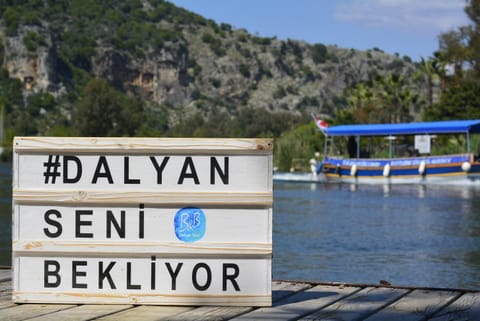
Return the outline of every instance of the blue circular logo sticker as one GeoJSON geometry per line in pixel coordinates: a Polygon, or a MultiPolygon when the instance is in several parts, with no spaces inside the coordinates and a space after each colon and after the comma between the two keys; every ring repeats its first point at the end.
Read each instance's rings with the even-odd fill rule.
{"type": "Polygon", "coordinates": [[[204,213],[201,209],[194,207],[186,207],[177,211],[174,220],[174,225],[176,237],[180,240],[186,242],[194,242],[200,240],[204,236],[206,227],[206,218],[204,213]]]}

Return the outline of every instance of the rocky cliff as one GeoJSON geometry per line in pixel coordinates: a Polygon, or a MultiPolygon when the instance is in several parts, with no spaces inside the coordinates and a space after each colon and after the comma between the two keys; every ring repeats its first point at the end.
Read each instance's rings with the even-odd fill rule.
{"type": "MultiPolygon", "coordinates": [[[[0,37],[2,48],[2,66],[8,71],[9,77],[22,81],[24,94],[46,92],[59,99],[73,91],[89,77],[102,77],[118,89],[152,104],[167,106],[172,112],[172,121],[181,114],[199,111],[206,115],[213,110],[224,110],[234,115],[242,105],[274,112],[285,111],[298,114],[310,112],[332,114],[334,110],[345,106],[343,95],[345,89],[380,75],[395,73],[411,79],[417,67],[408,59],[386,54],[379,49],[361,51],[292,40],[283,41],[273,38],[261,38],[225,24],[218,24],[160,0],[84,1],[32,1],[31,7],[23,6],[15,23],[10,22],[11,8],[3,4],[0,37]],[[34,18],[27,19],[28,10],[33,10],[34,18]]],[[[418,87],[412,81],[412,88],[418,87]]]]}

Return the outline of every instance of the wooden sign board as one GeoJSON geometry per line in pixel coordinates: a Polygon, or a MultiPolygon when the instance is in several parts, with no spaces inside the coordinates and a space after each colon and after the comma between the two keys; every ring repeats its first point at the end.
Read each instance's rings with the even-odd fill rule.
{"type": "Polygon", "coordinates": [[[268,139],[212,139],[16,137],[14,143],[12,257],[14,273],[13,282],[13,301],[20,303],[154,304],[161,305],[230,305],[271,306],[272,206],[272,141],[268,139]]]}

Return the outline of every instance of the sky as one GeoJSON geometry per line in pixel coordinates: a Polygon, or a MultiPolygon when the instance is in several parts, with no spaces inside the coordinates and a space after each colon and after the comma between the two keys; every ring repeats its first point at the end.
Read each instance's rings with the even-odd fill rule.
{"type": "Polygon", "coordinates": [[[255,35],[263,37],[276,37],[282,40],[291,39],[305,41],[312,44],[336,45],[342,48],[351,48],[362,50],[377,48],[391,54],[398,54],[402,57],[407,55],[415,61],[432,57],[434,52],[438,50],[438,37],[441,33],[453,30],[471,23],[464,12],[465,0],[168,0],[173,4],[220,23],[227,23],[237,30],[243,28],[255,35]]]}

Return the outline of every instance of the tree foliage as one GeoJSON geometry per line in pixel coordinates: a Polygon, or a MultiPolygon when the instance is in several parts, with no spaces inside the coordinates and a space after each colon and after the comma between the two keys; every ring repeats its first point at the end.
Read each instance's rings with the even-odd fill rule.
{"type": "Polygon", "coordinates": [[[413,116],[412,110],[413,106],[421,103],[418,96],[411,91],[405,78],[397,74],[389,74],[384,77],[376,76],[374,80],[360,83],[346,90],[346,95],[348,103],[348,111],[340,110],[337,115],[344,120],[348,120],[357,123],[389,123],[408,122],[412,120],[413,116]],[[350,113],[351,116],[346,115],[350,113]]]}
{"type": "Polygon", "coordinates": [[[442,60],[454,66],[454,75],[457,82],[463,78],[480,78],[480,0],[466,0],[465,12],[470,20],[471,24],[459,27],[458,29],[447,32],[440,35],[440,44],[439,53],[442,60]]]}
{"type": "Polygon", "coordinates": [[[440,102],[427,109],[425,113],[425,118],[432,120],[443,119],[463,119],[480,118],[480,100],[478,95],[480,88],[480,0],[468,0],[465,9],[466,14],[470,20],[471,24],[459,27],[458,29],[447,32],[440,35],[440,47],[437,56],[439,61],[445,66],[453,66],[453,74],[445,79],[447,83],[446,89],[441,96],[440,102]]]}
{"type": "Polygon", "coordinates": [[[292,129],[299,125],[308,121],[305,116],[296,116],[286,112],[282,113],[272,113],[266,110],[247,107],[242,107],[234,117],[225,112],[214,111],[206,117],[200,113],[196,113],[183,119],[173,128],[169,131],[169,135],[176,136],[207,137],[278,137],[284,132],[292,129]]]}
{"type": "Polygon", "coordinates": [[[318,64],[323,63],[325,62],[327,58],[328,50],[326,46],[322,44],[314,44],[311,48],[311,53],[313,61],[318,64]]]}
{"type": "Polygon", "coordinates": [[[428,120],[443,120],[466,119],[480,119],[480,81],[476,81],[468,80],[470,81],[465,81],[458,85],[450,87],[442,94],[440,102],[427,109],[424,117],[428,120]]]}
{"type": "Polygon", "coordinates": [[[278,168],[279,171],[290,171],[291,169],[296,170],[308,171],[309,164],[309,160],[315,157],[317,153],[323,154],[324,136],[318,132],[318,128],[311,122],[307,124],[296,127],[298,128],[283,132],[279,138],[275,140],[274,157],[274,166],[278,168]]]}
{"type": "Polygon", "coordinates": [[[82,98],[76,105],[73,121],[76,132],[81,136],[135,136],[137,128],[140,127],[143,121],[143,112],[141,102],[135,98],[131,98],[119,92],[109,85],[107,81],[99,78],[89,81],[84,89],[82,98]]]}

